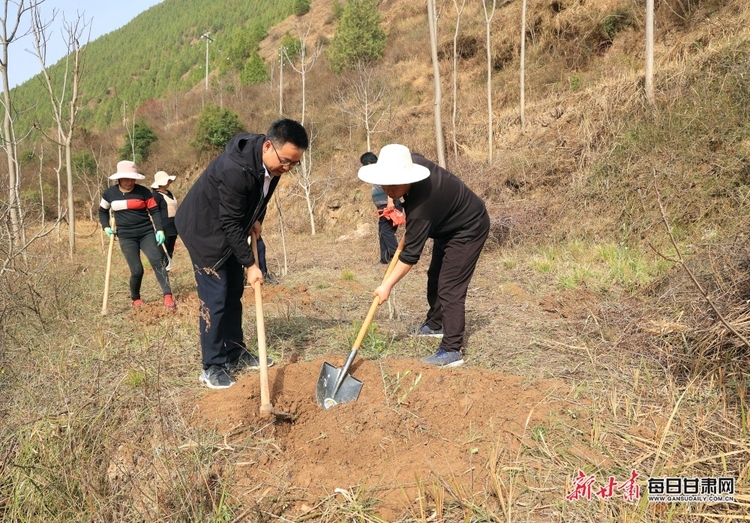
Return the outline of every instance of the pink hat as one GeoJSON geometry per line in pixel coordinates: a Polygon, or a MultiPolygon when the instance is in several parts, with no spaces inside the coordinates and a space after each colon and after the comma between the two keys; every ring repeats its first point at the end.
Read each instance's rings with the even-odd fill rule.
{"type": "Polygon", "coordinates": [[[109,177],[110,180],[118,180],[124,178],[139,180],[146,179],[142,174],[138,173],[135,163],[131,161],[124,160],[117,163],[117,172],[109,177]]]}
{"type": "Polygon", "coordinates": [[[155,189],[166,185],[170,181],[174,181],[177,177],[170,175],[164,171],[158,171],[154,176],[154,183],[151,184],[151,187],[155,189]]]}

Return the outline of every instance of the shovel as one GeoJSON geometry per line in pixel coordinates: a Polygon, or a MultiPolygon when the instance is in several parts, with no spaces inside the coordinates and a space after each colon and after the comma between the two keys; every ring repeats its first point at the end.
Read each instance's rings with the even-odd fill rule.
{"type": "MultiPolygon", "coordinates": [[[[270,398],[270,389],[268,379],[268,371],[266,341],[261,289],[259,280],[253,284],[255,294],[256,316],[258,347],[258,356],[259,364],[261,401],[260,412],[261,417],[267,417],[274,416],[280,420],[288,420],[292,418],[290,414],[278,411],[273,408],[270,398]]],[[[251,234],[251,243],[254,256],[257,264],[258,257],[257,248],[257,239],[255,233],[251,234]]]]}
{"type": "MultiPolygon", "coordinates": [[[[343,367],[339,369],[325,362],[316,385],[316,399],[318,404],[326,410],[340,403],[348,403],[357,399],[364,383],[349,375],[348,371],[367,332],[379,304],[379,297],[376,296],[373,301],[358,334],[351,351],[343,367]]],[[[405,243],[405,237],[402,238],[382,280],[384,283],[392,272],[405,243]]]]}
{"type": "Polygon", "coordinates": [[[170,257],[165,245],[162,245],[164,253],[166,257],[168,262],[165,268],[166,271],[170,271],[172,267],[172,258],[170,257]]]}

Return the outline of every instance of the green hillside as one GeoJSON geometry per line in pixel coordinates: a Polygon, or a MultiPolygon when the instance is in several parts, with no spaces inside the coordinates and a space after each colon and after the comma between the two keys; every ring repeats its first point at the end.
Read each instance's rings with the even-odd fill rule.
{"type": "MultiPolygon", "coordinates": [[[[205,76],[205,42],[200,36],[210,31],[213,42],[209,47],[209,68],[214,69],[223,57],[221,51],[229,46],[236,31],[260,27],[267,29],[290,14],[295,0],[239,0],[228,3],[196,0],[165,0],[141,14],[124,27],[98,38],[86,46],[84,69],[81,84],[81,121],[83,126],[104,130],[115,121],[121,120],[123,103],[137,106],[150,99],[163,97],[167,94],[189,90],[205,76]]],[[[46,102],[48,96],[39,75],[12,90],[21,115],[19,124],[32,120],[46,124],[52,122],[46,102]]],[[[64,64],[63,59],[49,69],[52,76],[59,75],[64,64]]]]}

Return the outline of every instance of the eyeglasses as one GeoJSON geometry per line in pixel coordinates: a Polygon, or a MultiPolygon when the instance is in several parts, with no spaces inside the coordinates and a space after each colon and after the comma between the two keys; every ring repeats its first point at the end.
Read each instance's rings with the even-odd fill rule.
{"type": "Polygon", "coordinates": [[[272,141],[270,141],[270,142],[279,162],[281,166],[285,166],[294,167],[298,166],[301,162],[299,161],[291,161],[284,159],[281,158],[278,153],[272,141]]]}

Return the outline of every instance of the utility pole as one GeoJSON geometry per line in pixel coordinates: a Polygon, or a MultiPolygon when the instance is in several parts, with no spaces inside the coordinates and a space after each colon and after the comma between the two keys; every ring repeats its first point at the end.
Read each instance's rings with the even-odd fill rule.
{"type": "Polygon", "coordinates": [[[206,38],[206,51],[205,74],[205,90],[208,90],[208,86],[209,64],[209,43],[213,42],[213,39],[210,38],[210,32],[205,32],[201,37],[201,39],[206,38]]]}

